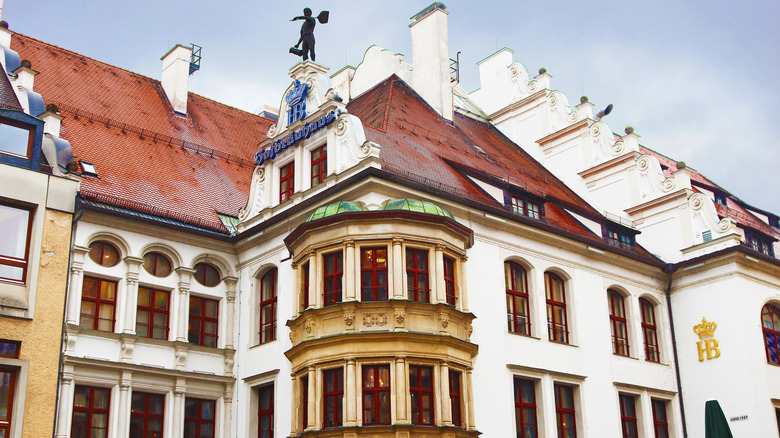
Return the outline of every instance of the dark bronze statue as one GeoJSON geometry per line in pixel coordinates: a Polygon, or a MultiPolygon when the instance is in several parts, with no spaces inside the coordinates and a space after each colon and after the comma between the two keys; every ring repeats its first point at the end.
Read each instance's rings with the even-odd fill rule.
{"type": "Polygon", "coordinates": [[[315,46],[314,29],[317,21],[323,24],[328,23],[329,11],[322,11],[316,18],[312,16],[312,12],[310,8],[304,8],[304,15],[295,17],[289,21],[303,20],[299,39],[295,46],[290,48],[290,53],[303,58],[303,61],[307,61],[310,57],[312,61],[315,61],[315,46]]]}

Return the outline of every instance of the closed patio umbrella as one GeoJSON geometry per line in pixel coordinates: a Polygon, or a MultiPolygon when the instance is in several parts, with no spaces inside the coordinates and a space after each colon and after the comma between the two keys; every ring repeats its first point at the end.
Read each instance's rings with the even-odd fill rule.
{"type": "Polygon", "coordinates": [[[719,404],[716,400],[708,400],[705,405],[705,438],[733,438],[728,422],[719,404]]]}

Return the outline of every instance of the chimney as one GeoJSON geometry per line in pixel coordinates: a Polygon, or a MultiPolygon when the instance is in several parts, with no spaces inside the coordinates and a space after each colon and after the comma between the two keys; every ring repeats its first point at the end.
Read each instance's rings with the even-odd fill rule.
{"type": "Polygon", "coordinates": [[[192,52],[191,48],[177,44],[162,57],[162,87],[171,105],[176,113],[186,116],[187,110],[188,82],[190,73],[190,64],[192,52]]]}
{"type": "Polygon", "coordinates": [[[411,31],[412,53],[412,80],[414,88],[428,104],[446,119],[451,121],[453,117],[453,95],[450,74],[450,65],[448,31],[448,15],[445,4],[439,2],[435,2],[411,18],[413,21],[410,25],[411,31]]]}
{"type": "Polygon", "coordinates": [[[0,46],[10,48],[11,42],[11,37],[13,33],[9,28],[8,23],[4,20],[0,22],[0,46]]]}

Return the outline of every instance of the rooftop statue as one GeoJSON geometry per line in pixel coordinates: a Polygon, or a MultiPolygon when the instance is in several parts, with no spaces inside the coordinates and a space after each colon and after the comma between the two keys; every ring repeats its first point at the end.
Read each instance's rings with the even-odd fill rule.
{"type": "Polygon", "coordinates": [[[322,11],[316,18],[312,16],[312,12],[310,8],[304,8],[304,15],[295,17],[289,21],[303,20],[299,39],[295,46],[290,48],[290,53],[297,55],[302,57],[305,62],[311,57],[312,62],[315,60],[315,46],[314,29],[317,21],[323,24],[328,23],[329,11],[322,11]]]}

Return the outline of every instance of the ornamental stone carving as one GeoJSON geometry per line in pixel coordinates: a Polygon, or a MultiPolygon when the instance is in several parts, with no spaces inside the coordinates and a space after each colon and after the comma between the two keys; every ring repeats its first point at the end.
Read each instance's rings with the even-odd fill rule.
{"type": "Polygon", "coordinates": [[[350,311],[344,313],[344,320],[346,325],[348,326],[352,326],[354,322],[354,312],[350,311]]]}
{"type": "Polygon", "coordinates": [[[367,327],[375,326],[383,326],[387,324],[387,319],[384,313],[377,313],[375,314],[371,313],[367,313],[363,315],[363,325],[367,327]]]}
{"type": "Polygon", "coordinates": [[[395,318],[398,325],[403,324],[405,320],[405,311],[402,309],[396,309],[395,312],[395,318]]]}
{"type": "Polygon", "coordinates": [[[252,182],[250,188],[250,192],[247,204],[244,208],[239,211],[239,220],[243,222],[252,217],[257,215],[260,211],[266,208],[268,204],[265,191],[266,184],[265,177],[265,172],[263,166],[256,166],[255,170],[252,177],[252,182]]]}
{"type": "Polygon", "coordinates": [[[464,325],[466,341],[470,341],[471,336],[473,332],[473,326],[470,322],[466,321],[464,325]]]}
{"type": "Polygon", "coordinates": [[[307,333],[311,335],[312,331],[314,324],[314,319],[309,318],[309,319],[306,320],[304,327],[307,333]]]}
{"type": "Polygon", "coordinates": [[[449,323],[449,314],[445,313],[441,313],[440,316],[440,320],[442,328],[446,329],[448,327],[449,323]]]}

